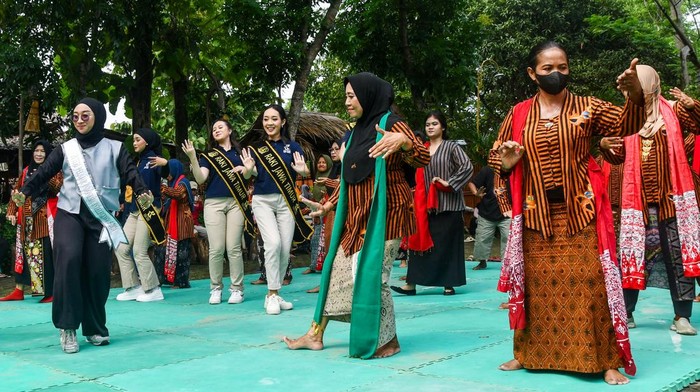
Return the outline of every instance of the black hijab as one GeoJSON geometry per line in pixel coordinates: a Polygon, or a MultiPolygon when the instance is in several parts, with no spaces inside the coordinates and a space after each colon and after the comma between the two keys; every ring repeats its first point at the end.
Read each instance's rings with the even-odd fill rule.
{"type": "MultiPolygon", "coordinates": [[[[32,151],[32,159],[27,172],[24,182],[25,184],[33,175],[41,165],[36,163],[34,160],[33,153],[37,146],[42,145],[45,151],[44,163],[53,149],[51,145],[48,141],[41,139],[43,140],[38,140],[33,144],[32,151]]],[[[38,192],[32,197],[32,214],[34,214],[47,203],[49,183],[47,182],[40,185],[38,192]]]]}
{"type": "MultiPolygon", "coordinates": [[[[357,120],[352,132],[352,139],[350,147],[346,150],[343,160],[343,177],[347,183],[354,184],[361,182],[373,173],[375,165],[375,159],[369,157],[369,150],[376,142],[377,133],[375,129],[381,118],[390,108],[394,97],[392,85],[373,74],[366,72],[344,78],[344,85],[350,84],[363,110],[362,116],[357,120]]],[[[391,115],[387,122],[386,130],[390,130],[394,123],[400,120],[397,116],[391,115]]]]}
{"type": "Polygon", "coordinates": [[[40,165],[35,162],[33,154],[36,147],[40,145],[44,148],[45,154],[44,163],[53,149],[51,145],[47,140],[40,139],[35,142],[32,147],[32,158],[30,163],[28,166],[27,177],[30,177],[34,172],[40,165]]]}
{"type": "Polygon", "coordinates": [[[142,151],[140,155],[143,155],[147,153],[152,150],[157,156],[162,156],[162,149],[161,138],[156,132],[149,128],[140,128],[133,133],[142,137],[147,143],[146,148],[142,151]]]}
{"type": "Polygon", "coordinates": [[[98,143],[103,139],[103,132],[106,119],[106,111],[103,103],[95,99],[87,97],[82,99],[78,104],[85,104],[90,108],[94,115],[94,124],[91,130],[86,134],[81,134],[80,132],[76,132],[76,138],[83,149],[95,146],[98,143]]]}

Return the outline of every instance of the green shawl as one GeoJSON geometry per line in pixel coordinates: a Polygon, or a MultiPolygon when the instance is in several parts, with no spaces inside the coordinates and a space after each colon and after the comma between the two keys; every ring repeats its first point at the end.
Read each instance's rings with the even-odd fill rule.
{"type": "MultiPolygon", "coordinates": [[[[351,357],[370,358],[374,355],[378,347],[381,310],[382,267],[384,258],[387,207],[386,162],[383,157],[377,157],[375,163],[375,175],[373,196],[363,246],[359,253],[354,287],[349,349],[351,357]]],[[[320,325],[328,290],[333,261],[338,251],[348,211],[347,185],[341,174],[339,196],[333,230],[328,251],[323,266],[320,288],[314,319],[320,325]]],[[[386,113],[379,122],[380,128],[385,129],[390,112],[386,113]]],[[[381,140],[382,135],[378,132],[376,141],[381,140]]],[[[352,134],[346,145],[349,146],[352,140],[352,134]]]]}

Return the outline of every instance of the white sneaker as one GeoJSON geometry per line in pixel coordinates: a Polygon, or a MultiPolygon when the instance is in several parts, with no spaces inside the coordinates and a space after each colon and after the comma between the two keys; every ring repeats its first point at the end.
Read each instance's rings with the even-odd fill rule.
{"type": "Polygon", "coordinates": [[[221,302],[222,294],[222,290],[219,288],[215,288],[210,291],[209,305],[210,304],[220,304],[221,302]]]}
{"type": "MultiPolygon", "coordinates": [[[[293,305],[291,302],[285,301],[282,297],[278,295],[273,295],[276,296],[281,310],[289,310],[293,309],[293,305]]],[[[263,306],[266,310],[267,309],[268,301],[269,296],[266,295],[263,306]]]]}
{"type": "Polygon", "coordinates": [[[110,336],[92,335],[86,337],[86,342],[90,343],[96,346],[100,346],[107,345],[110,343],[110,336]]]}
{"type": "Polygon", "coordinates": [[[281,309],[279,301],[280,297],[277,295],[273,294],[265,297],[265,305],[266,313],[272,315],[276,315],[281,313],[281,309]]]}
{"type": "Polygon", "coordinates": [[[244,300],[244,293],[240,290],[233,290],[229,289],[230,293],[231,293],[229,298],[228,301],[229,304],[238,304],[243,302],[244,300]]]}
{"type": "Polygon", "coordinates": [[[145,293],[141,286],[139,285],[137,286],[125,289],[126,290],[118,295],[117,294],[116,300],[121,301],[127,301],[136,300],[140,295],[145,294],[145,293]]]}
{"type": "Polygon", "coordinates": [[[684,317],[680,317],[679,320],[673,320],[670,330],[674,331],[682,335],[697,335],[697,331],[690,323],[688,319],[684,317]]]}
{"type": "Polygon", "coordinates": [[[136,300],[138,302],[150,302],[164,300],[164,296],[160,287],[156,287],[147,292],[145,292],[137,297],[136,300]]]}
{"type": "Polygon", "coordinates": [[[289,310],[293,309],[293,305],[291,302],[285,301],[282,297],[278,295],[278,300],[280,307],[281,310],[289,310]]]}
{"type": "Polygon", "coordinates": [[[76,330],[72,329],[60,329],[60,340],[61,346],[63,351],[68,354],[77,353],[79,350],[79,346],[76,335],[76,330]]]}

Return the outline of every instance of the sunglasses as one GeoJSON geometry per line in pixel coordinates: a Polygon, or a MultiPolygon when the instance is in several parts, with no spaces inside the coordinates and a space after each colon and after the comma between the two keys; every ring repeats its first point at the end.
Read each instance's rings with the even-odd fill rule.
{"type": "Polygon", "coordinates": [[[88,113],[83,113],[79,115],[77,114],[73,114],[72,116],[72,120],[73,122],[77,122],[80,120],[84,121],[82,122],[88,122],[91,117],[92,116],[88,113]]]}

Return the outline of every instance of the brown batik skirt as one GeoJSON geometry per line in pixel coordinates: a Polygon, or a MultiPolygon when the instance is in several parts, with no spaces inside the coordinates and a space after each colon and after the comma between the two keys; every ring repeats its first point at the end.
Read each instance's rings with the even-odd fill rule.
{"type": "Polygon", "coordinates": [[[514,357],[527,369],[559,370],[586,373],[595,373],[622,367],[623,363],[619,356],[609,310],[602,268],[598,257],[595,221],[571,237],[566,235],[567,216],[565,204],[551,204],[550,211],[554,235],[545,240],[538,231],[525,229],[523,235],[523,246],[525,267],[525,305],[527,325],[525,330],[516,330],[514,336],[514,357]]]}

